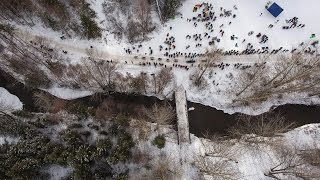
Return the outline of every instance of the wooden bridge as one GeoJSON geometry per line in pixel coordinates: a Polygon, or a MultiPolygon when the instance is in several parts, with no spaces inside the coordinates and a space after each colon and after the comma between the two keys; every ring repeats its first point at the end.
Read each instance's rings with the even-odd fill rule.
{"type": "Polygon", "coordinates": [[[190,143],[190,137],[189,128],[188,115],[187,104],[186,93],[185,89],[181,86],[180,86],[176,88],[175,94],[176,108],[177,117],[178,135],[178,141],[180,145],[183,144],[190,143]]]}

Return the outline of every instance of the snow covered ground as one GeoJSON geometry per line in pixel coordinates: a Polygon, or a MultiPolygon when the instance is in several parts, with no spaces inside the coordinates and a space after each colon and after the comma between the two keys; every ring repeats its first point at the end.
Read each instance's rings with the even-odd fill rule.
{"type": "MultiPolygon", "coordinates": [[[[67,50],[71,63],[80,63],[81,57],[86,56],[86,49],[92,46],[99,50],[102,59],[114,59],[120,61],[123,65],[121,71],[124,75],[127,71],[132,74],[137,74],[142,71],[153,73],[157,68],[146,66],[139,66],[140,58],[134,60],[133,56],[151,56],[164,58],[164,50],[159,51],[159,45],[166,47],[164,43],[168,33],[175,38],[175,49],[170,51],[170,53],[180,52],[185,53],[203,53],[206,49],[210,48],[208,44],[209,40],[205,38],[200,42],[193,39],[186,39],[186,35],[203,34],[206,32],[212,37],[217,36],[221,41],[215,44],[220,48],[226,50],[244,50],[249,42],[257,49],[264,47],[269,47],[269,49],[276,49],[280,47],[290,50],[302,42],[311,42],[310,35],[315,33],[316,37],[312,40],[317,40],[320,32],[320,25],[314,21],[320,18],[320,14],[316,13],[319,1],[315,0],[308,0],[308,2],[297,0],[288,1],[282,0],[273,1],[285,9],[276,19],[264,8],[268,0],[256,2],[249,0],[234,0],[224,1],[220,0],[212,1],[205,1],[213,4],[213,10],[216,14],[217,20],[213,22],[213,32],[209,32],[205,25],[206,22],[197,22],[197,27],[191,22],[187,20],[201,13],[203,9],[200,9],[196,12],[192,12],[194,5],[204,2],[202,1],[186,0],[178,10],[182,14],[162,25],[160,24],[156,18],[155,12],[153,12],[154,22],[157,23],[157,30],[150,35],[150,40],[145,42],[129,45],[125,39],[121,41],[116,40],[113,35],[105,30],[103,40],[92,40],[88,41],[77,38],[62,40],[60,38],[61,34],[44,28],[40,25],[30,28],[17,26],[22,36],[27,39],[34,38],[35,35],[46,37],[51,45],[60,49],[67,50]],[[287,25],[286,21],[296,16],[298,19],[298,23],[305,24],[304,28],[296,28],[285,30],[281,27],[287,25]],[[230,10],[237,17],[220,17],[221,7],[226,10],[230,10]],[[137,54],[134,50],[132,55],[126,54],[123,48],[129,48],[136,47],[141,44],[142,46],[137,54]],[[259,43],[260,39],[255,36],[259,32],[268,36],[269,40],[264,44],[259,43]],[[235,35],[239,39],[231,40],[231,35],[235,35]],[[220,29],[226,32],[221,38],[220,29]],[[149,54],[149,47],[153,50],[153,55],[149,54]],[[202,47],[195,47],[197,43],[201,43],[202,47]],[[250,31],[255,33],[251,36],[247,36],[250,31]],[[267,28],[271,23],[274,28],[267,28]],[[185,49],[187,45],[191,45],[189,49],[185,49]],[[247,40],[242,44],[243,39],[247,40]],[[234,47],[237,42],[238,47],[234,47]]],[[[248,114],[259,114],[268,111],[272,106],[289,103],[300,104],[319,104],[320,100],[316,98],[307,98],[305,94],[289,94],[280,100],[276,99],[271,99],[259,105],[247,107],[236,107],[232,106],[232,97],[229,90],[232,86],[232,81],[226,77],[231,75],[236,76],[237,71],[231,67],[236,63],[251,64],[260,61],[261,56],[257,55],[245,55],[241,56],[225,56],[221,61],[232,65],[223,71],[217,68],[213,69],[211,73],[208,72],[205,76],[208,80],[209,84],[207,88],[200,90],[192,86],[189,77],[194,68],[190,67],[190,71],[174,68],[176,86],[183,85],[187,92],[187,97],[189,101],[195,102],[214,107],[228,113],[242,112],[248,114]]],[[[85,96],[91,93],[87,91],[79,92],[62,88],[53,87],[47,91],[62,98],[69,99],[85,96]]],[[[101,5],[105,0],[90,0],[93,9],[97,12],[97,22],[103,22],[105,19],[101,5]]],[[[271,56],[266,60],[270,63],[277,61],[277,56],[271,56]]],[[[169,62],[161,61],[168,66],[172,66],[173,62],[173,58],[168,58],[169,62]]],[[[178,64],[185,64],[185,58],[180,56],[178,64]]],[[[100,24],[101,28],[106,28],[105,22],[100,24]]]]}
{"type": "Polygon", "coordinates": [[[50,89],[46,89],[46,91],[55,96],[62,99],[66,99],[68,100],[75,99],[88,96],[93,94],[93,92],[89,91],[87,91],[83,90],[84,91],[60,87],[51,87],[50,89]]]}
{"type": "Polygon", "coordinates": [[[0,111],[10,111],[21,110],[23,106],[22,102],[21,102],[17,96],[13,95],[10,93],[4,88],[0,87],[0,111]]]}

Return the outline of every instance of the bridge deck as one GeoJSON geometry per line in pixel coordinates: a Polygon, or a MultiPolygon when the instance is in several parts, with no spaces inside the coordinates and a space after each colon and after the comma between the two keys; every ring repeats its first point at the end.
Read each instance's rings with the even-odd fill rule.
{"type": "Polygon", "coordinates": [[[175,93],[176,105],[177,118],[178,130],[178,136],[179,142],[180,144],[185,143],[190,143],[189,125],[188,118],[187,104],[186,95],[185,89],[181,86],[177,88],[175,93]]]}

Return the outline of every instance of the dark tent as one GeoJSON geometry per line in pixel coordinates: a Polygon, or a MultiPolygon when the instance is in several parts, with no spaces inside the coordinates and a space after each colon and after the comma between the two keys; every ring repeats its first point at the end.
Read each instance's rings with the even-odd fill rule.
{"type": "Polygon", "coordinates": [[[280,14],[281,14],[283,10],[278,4],[274,3],[267,9],[274,17],[276,17],[280,14]]]}

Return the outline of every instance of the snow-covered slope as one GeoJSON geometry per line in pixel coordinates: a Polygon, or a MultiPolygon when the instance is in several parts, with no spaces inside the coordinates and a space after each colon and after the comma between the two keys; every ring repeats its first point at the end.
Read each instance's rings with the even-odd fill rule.
{"type": "Polygon", "coordinates": [[[0,87],[0,111],[10,111],[21,110],[23,106],[22,102],[21,102],[17,96],[13,95],[10,93],[4,88],[0,87]]]}

